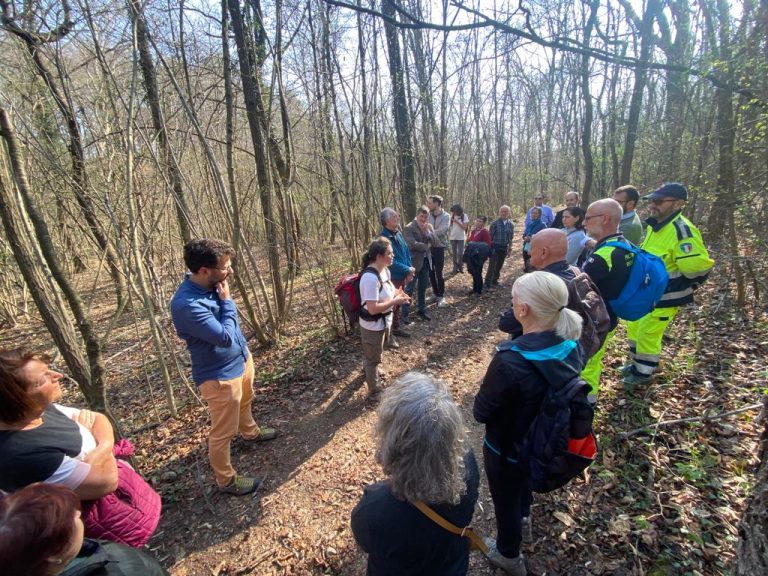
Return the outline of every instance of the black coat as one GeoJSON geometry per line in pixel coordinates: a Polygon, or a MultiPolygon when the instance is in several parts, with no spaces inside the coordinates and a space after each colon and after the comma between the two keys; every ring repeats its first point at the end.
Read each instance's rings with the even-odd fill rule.
{"type": "Polygon", "coordinates": [[[85,539],[76,563],[62,572],[60,576],[168,576],[168,574],[153,557],[144,551],[113,542],[85,539]]]}
{"type": "Polygon", "coordinates": [[[532,361],[525,358],[521,352],[506,350],[495,354],[489,366],[474,402],[473,412],[475,420],[486,425],[485,441],[494,449],[506,457],[517,459],[517,450],[539,409],[550,382],[563,382],[579,374],[581,367],[581,356],[578,345],[568,352],[561,339],[552,331],[524,334],[511,342],[525,352],[537,352],[542,359],[532,361]]]}
{"type": "MultiPolygon", "coordinates": [[[[360,501],[352,512],[351,525],[355,539],[362,549],[368,553],[368,576],[462,576],[467,573],[469,562],[469,542],[467,538],[448,532],[408,502],[397,498],[392,494],[389,483],[385,480],[367,487],[360,501]]],[[[467,490],[457,505],[429,505],[435,512],[459,528],[470,524],[478,496],[479,472],[474,455],[470,449],[464,458],[467,490]]]]}

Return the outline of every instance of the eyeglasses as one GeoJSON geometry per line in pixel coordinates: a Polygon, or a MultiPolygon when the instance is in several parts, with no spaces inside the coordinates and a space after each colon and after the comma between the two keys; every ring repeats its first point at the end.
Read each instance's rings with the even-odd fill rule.
{"type": "Polygon", "coordinates": [[[234,271],[233,267],[230,265],[226,266],[228,267],[222,268],[212,268],[214,269],[223,272],[230,272],[234,271]]]}
{"type": "Polygon", "coordinates": [[[604,216],[604,214],[592,214],[594,215],[589,215],[584,217],[584,222],[588,221],[593,218],[597,217],[604,216]]]}

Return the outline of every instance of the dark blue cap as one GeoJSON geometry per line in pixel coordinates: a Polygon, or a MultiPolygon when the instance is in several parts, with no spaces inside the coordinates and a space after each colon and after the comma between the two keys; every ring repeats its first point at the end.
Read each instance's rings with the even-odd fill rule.
{"type": "Polygon", "coordinates": [[[661,186],[651,193],[643,197],[642,200],[651,200],[668,198],[672,199],[687,200],[688,196],[688,192],[685,186],[679,183],[666,183],[661,186]]]}

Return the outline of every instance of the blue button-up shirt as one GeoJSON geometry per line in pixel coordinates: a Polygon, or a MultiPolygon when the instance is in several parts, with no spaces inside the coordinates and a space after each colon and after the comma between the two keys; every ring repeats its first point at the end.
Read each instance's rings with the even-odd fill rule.
{"type": "Polygon", "coordinates": [[[171,301],[171,312],[174,325],[179,337],[186,341],[191,358],[193,380],[197,386],[208,380],[229,380],[242,375],[249,352],[245,338],[241,330],[236,306],[233,300],[221,300],[215,291],[206,289],[194,283],[187,277],[178,288],[171,301]]]}

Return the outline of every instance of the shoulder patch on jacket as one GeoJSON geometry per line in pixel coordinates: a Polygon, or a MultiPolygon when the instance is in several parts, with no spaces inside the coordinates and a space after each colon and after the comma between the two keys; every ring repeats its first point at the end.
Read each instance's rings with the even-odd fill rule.
{"type": "Polygon", "coordinates": [[[678,242],[688,238],[691,238],[693,235],[690,228],[682,217],[679,217],[674,220],[674,224],[677,236],[678,242]]]}

